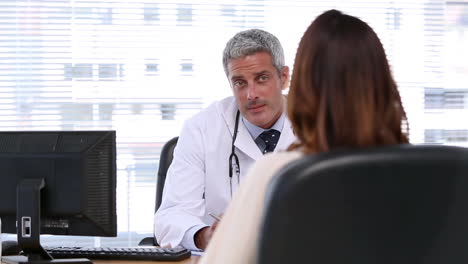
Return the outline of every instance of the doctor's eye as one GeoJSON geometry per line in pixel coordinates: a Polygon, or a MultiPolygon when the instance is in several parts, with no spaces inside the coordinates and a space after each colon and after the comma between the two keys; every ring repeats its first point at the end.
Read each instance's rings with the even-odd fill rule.
{"type": "Polygon", "coordinates": [[[264,75],[260,75],[262,76],[259,76],[258,80],[261,82],[263,82],[268,81],[269,77],[270,76],[264,75]]]}
{"type": "Polygon", "coordinates": [[[241,87],[245,86],[246,82],[242,80],[237,80],[233,82],[233,87],[237,88],[241,88],[241,87]]]}

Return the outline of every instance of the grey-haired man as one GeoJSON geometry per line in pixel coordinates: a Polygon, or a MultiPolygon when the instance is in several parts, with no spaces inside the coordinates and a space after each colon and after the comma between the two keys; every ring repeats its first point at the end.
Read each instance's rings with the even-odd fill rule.
{"type": "Polygon", "coordinates": [[[238,33],[227,42],[223,56],[223,66],[234,95],[212,104],[188,120],[184,125],[174,152],[174,158],[168,172],[163,194],[162,204],[155,215],[155,236],[159,244],[164,247],[182,246],[191,250],[205,249],[216,227],[217,221],[209,214],[220,215],[224,212],[237,188],[242,182],[252,164],[265,153],[285,149],[295,140],[290,123],[285,114],[286,101],[282,91],[287,87],[289,78],[289,69],[284,62],[284,54],[279,39],[267,32],[256,28],[238,33]]]}

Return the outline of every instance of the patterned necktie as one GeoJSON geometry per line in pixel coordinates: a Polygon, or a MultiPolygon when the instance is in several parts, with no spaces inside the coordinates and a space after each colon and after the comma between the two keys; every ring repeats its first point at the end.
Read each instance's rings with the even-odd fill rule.
{"type": "Polygon", "coordinates": [[[268,152],[273,152],[273,151],[275,148],[280,136],[280,132],[276,130],[272,129],[271,129],[261,133],[259,136],[264,142],[266,146],[264,150],[263,149],[263,154],[267,153],[268,152]]]}

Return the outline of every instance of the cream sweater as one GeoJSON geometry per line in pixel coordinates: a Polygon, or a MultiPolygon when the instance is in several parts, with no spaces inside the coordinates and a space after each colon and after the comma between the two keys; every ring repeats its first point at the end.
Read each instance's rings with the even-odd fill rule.
{"type": "Polygon", "coordinates": [[[266,155],[256,162],[249,172],[246,178],[234,195],[232,201],[228,207],[211,240],[204,256],[200,259],[199,264],[247,264],[256,262],[257,254],[257,243],[259,232],[260,220],[262,216],[266,189],[271,179],[279,169],[288,163],[301,157],[302,153],[294,151],[295,152],[279,152],[266,155]]]}

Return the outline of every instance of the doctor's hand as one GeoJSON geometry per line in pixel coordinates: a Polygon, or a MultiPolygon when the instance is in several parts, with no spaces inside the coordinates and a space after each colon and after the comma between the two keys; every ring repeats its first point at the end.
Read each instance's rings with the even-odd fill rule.
{"type": "Polygon", "coordinates": [[[212,226],[202,228],[195,234],[194,239],[195,245],[200,249],[205,250],[214,233],[215,230],[219,222],[220,221],[215,221],[212,226]]]}

